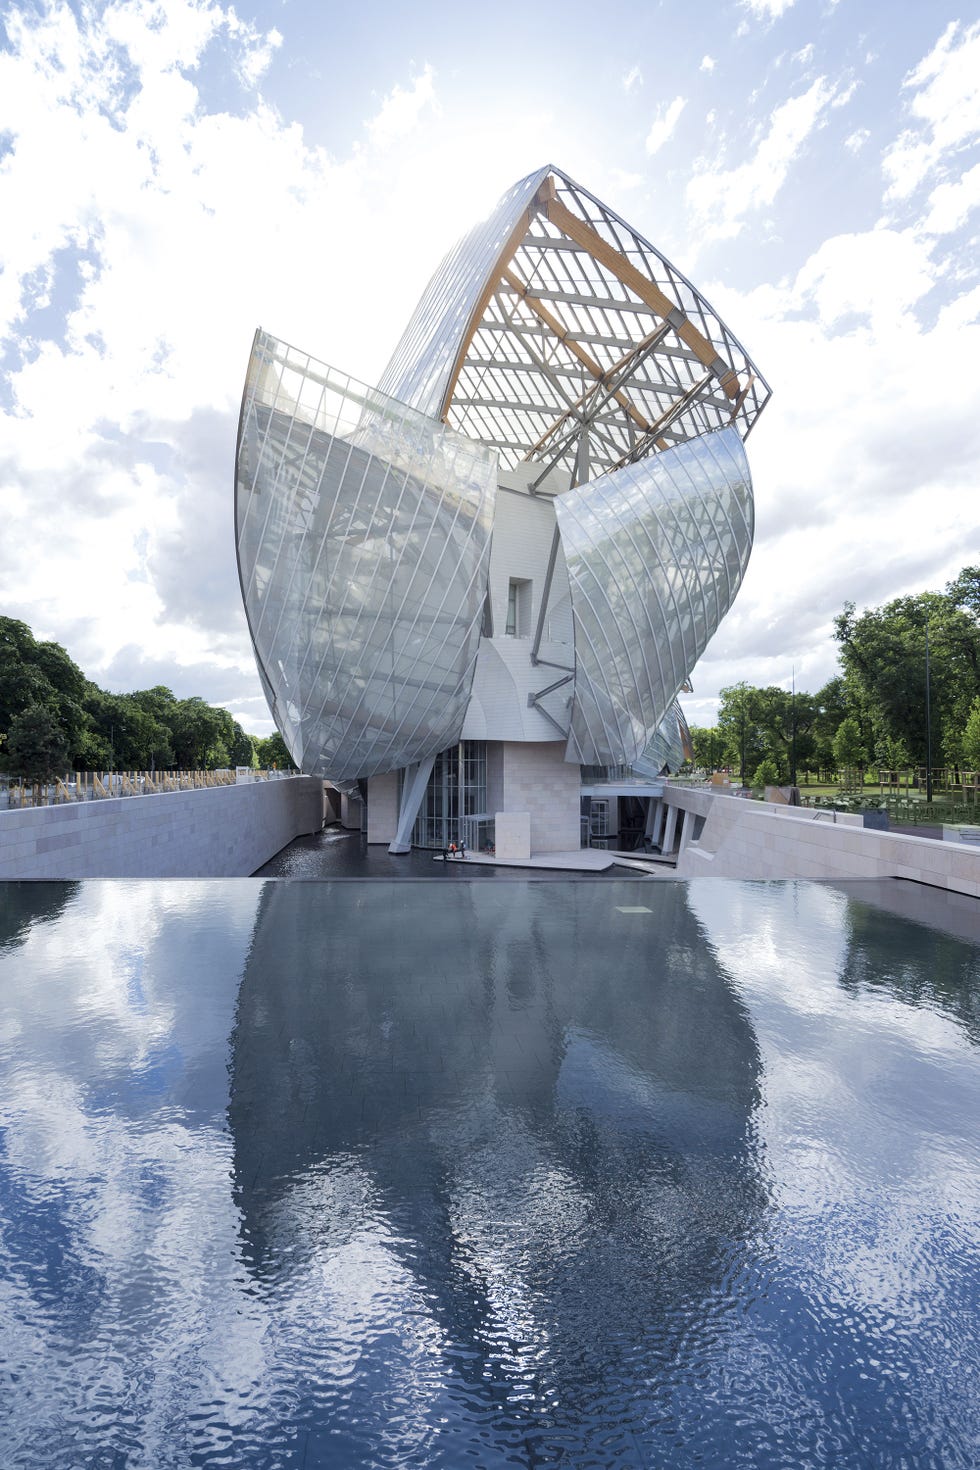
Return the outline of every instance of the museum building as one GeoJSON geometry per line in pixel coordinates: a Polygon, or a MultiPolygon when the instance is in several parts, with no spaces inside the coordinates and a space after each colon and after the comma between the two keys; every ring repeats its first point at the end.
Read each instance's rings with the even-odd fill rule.
{"type": "Polygon", "coordinates": [[[368,838],[398,852],[460,840],[477,849],[505,837],[508,853],[571,851],[583,841],[582,792],[610,775],[642,795],[643,782],[681,763],[688,735],[677,697],[739,589],[753,542],[753,498],[744,442],[770,395],[769,387],[725,324],[677,269],[612,210],[550,165],[520,181],[442,263],[425,292],[377,388],[367,387],[259,329],[249,363],[238,436],[235,510],[238,571],[259,673],[275,721],[297,765],[366,801],[368,838]]]}

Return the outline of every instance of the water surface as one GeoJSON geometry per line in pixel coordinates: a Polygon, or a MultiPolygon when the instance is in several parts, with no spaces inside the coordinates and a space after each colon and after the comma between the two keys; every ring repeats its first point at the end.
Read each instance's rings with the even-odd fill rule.
{"type": "Polygon", "coordinates": [[[967,902],[901,885],[774,883],[439,883],[102,883],[0,886],[0,1433],[4,1467],[172,1467],[835,1466],[973,1467],[980,1462],[980,958],[967,902]]]}

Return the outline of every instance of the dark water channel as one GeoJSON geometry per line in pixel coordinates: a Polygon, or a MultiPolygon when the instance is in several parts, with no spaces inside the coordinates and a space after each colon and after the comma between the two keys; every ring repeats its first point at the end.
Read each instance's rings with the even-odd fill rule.
{"type": "Polygon", "coordinates": [[[0,1462],[6,1470],[375,1467],[937,1467],[980,1464],[980,950],[971,902],[899,884],[510,882],[199,882],[0,885],[0,1462]]]}
{"type": "Polygon", "coordinates": [[[444,881],[504,880],[522,879],[536,881],[593,881],[597,878],[644,878],[635,870],[614,867],[597,874],[545,869],[526,870],[467,862],[443,862],[440,853],[419,849],[400,855],[391,855],[384,844],[368,844],[364,835],[332,825],[320,832],[297,838],[260,868],[254,876],[299,879],[388,878],[437,879],[444,881]]]}

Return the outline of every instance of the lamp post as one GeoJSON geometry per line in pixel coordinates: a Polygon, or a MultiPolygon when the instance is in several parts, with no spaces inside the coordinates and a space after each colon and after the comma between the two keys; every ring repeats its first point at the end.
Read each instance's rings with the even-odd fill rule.
{"type": "Polygon", "coordinates": [[[797,783],[796,754],[796,719],[795,696],[795,664],[792,669],[791,706],[791,739],[790,762],[790,783],[792,787],[796,787],[797,783]]]}
{"type": "Polygon", "coordinates": [[[927,763],[926,781],[927,799],[927,804],[931,804],[933,799],[932,769],[931,722],[931,691],[930,668],[929,622],[927,618],[925,628],[925,691],[927,763]]]}

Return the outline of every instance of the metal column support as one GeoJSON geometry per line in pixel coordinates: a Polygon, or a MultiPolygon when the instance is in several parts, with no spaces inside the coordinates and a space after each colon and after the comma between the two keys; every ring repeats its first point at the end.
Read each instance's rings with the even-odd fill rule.
{"type": "Polygon", "coordinates": [[[685,810],[683,814],[683,818],[678,849],[678,856],[682,855],[693,835],[696,813],[691,810],[685,810]]]}
{"type": "Polygon", "coordinates": [[[560,533],[557,524],[554,529],[545,579],[540,601],[537,623],[530,656],[532,665],[537,666],[541,661],[538,656],[542,638],[560,541],[560,533]]]}
{"type": "Polygon", "coordinates": [[[644,835],[652,844],[656,845],[659,835],[659,831],[662,819],[664,803],[661,798],[648,798],[644,835]]]}
{"type": "Polygon", "coordinates": [[[388,847],[388,853],[395,855],[407,854],[411,849],[411,833],[433,769],[435,757],[431,756],[406,768],[404,774],[398,820],[395,837],[388,847]]]}
{"type": "Polygon", "coordinates": [[[679,809],[675,806],[668,804],[667,809],[666,824],[661,845],[661,850],[664,855],[670,854],[673,850],[677,819],[679,809]]]}

